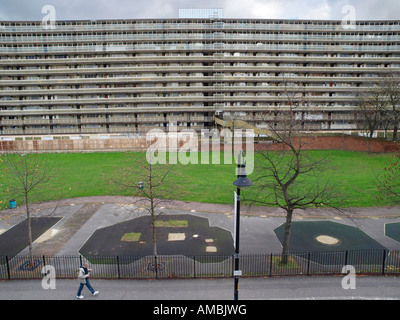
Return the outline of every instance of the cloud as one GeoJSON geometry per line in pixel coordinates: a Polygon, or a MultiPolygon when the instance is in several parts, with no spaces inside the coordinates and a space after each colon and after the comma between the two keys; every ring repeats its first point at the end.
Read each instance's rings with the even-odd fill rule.
{"type": "Polygon", "coordinates": [[[160,18],[178,18],[178,8],[197,8],[201,7],[218,8],[224,8],[224,18],[289,19],[293,18],[304,19],[343,19],[341,11],[344,5],[352,5],[356,10],[357,19],[398,19],[400,15],[400,7],[397,0],[272,0],[178,0],[67,0],[0,0],[0,20],[41,20],[44,16],[41,12],[43,5],[53,5],[56,9],[57,20],[121,19],[160,18]]]}

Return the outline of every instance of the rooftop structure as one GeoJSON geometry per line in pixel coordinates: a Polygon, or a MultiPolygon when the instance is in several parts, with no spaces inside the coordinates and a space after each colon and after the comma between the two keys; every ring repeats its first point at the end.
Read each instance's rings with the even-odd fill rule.
{"type": "Polygon", "coordinates": [[[179,18],[185,19],[188,18],[204,18],[215,19],[219,19],[223,18],[223,9],[221,8],[182,8],[180,9],[179,10],[179,18]]]}

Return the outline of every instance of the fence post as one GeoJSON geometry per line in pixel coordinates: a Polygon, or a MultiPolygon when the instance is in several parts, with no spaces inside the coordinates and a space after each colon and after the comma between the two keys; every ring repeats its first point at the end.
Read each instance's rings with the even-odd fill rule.
{"type": "Polygon", "coordinates": [[[8,279],[9,281],[11,278],[11,276],[10,269],[8,256],[5,256],[7,269],[8,279]]]}
{"type": "Polygon", "coordinates": [[[232,271],[231,275],[232,273],[232,279],[234,277],[234,273],[235,267],[234,268],[235,259],[234,254],[231,255],[232,261],[232,271]]]}
{"type": "Polygon", "coordinates": [[[307,267],[307,275],[310,275],[309,271],[310,265],[310,258],[311,254],[312,253],[308,252],[307,267]]]}
{"type": "Polygon", "coordinates": [[[346,250],[345,253],[345,261],[344,265],[347,265],[348,257],[348,250],[346,250]]]}
{"type": "Polygon", "coordinates": [[[118,275],[118,279],[121,279],[120,272],[120,266],[119,259],[119,255],[117,255],[116,259],[117,257],[117,267],[118,275]]]}
{"type": "Polygon", "coordinates": [[[272,274],[272,261],[273,255],[271,252],[270,257],[270,270],[269,275],[271,278],[272,274]]]}
{"type": "Polygon", "coordinates": [[[385,271],[385,265],[386,255],[386,251],[387,250],[383,249],[382,265],[382,275],[384,275],[385,271]]]}
{"type": "Polygon", "coordinates": [[[46,262],[45,255],[42,256],[43,265],[46,266],[46,262]]]}
{"type": "Polygon", "coordinates": [[[155,271],[156,279],[158,279],[158,268],[157,257],[155,254],[154,259],[154,263],[155,261],[154,267],[155,265],[155,271]]]}
{"type": "Polygon", "coordinates": [[[195,256],[193,256],[193,278],[196,279],[196,263],[195,256]]]}

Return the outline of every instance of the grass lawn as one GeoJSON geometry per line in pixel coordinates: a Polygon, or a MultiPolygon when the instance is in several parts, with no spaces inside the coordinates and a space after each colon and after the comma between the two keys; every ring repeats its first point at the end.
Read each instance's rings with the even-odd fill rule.
{"type": "MultiPolygon", "coordinates": [[[[46,201],[50,199],[59,197],[60,189],[62,198],[104,195],[110,195],[111,192],[102,175],[109,175],[123,163],[124,153],[110,152],[112,153],[64,153],[44,154],[40,155],[46,158],[50,166],[57,166],[60,177],[42,191],[42,196],[34,201],[46,201]]],[[[318,156],[326,156],[330,161],[333,168],[328,171],[324,172],[322,178],[330,177],[340,193],[346,195],[345,206],[354,207],[389,205],[391,204],[375,199],[376,189],[374,182],[377,173],[381,171],[385,164],[393,155],[389,154],[371,154],[347,151],[306,151],[318,156]]],[[[232,182],[236,179],[236,164],[225,164],[221,153],[221,164],[177,164],[174,169],[186,177],[181,187],[187,192],[175,195],[177,200],[230,204],[233,202],[233,193],[236,189],[232,182]]],[[[8,207],[8,199],[16,198],[18,204],[22,201],[11,194],[7,194],[7,181],[1,176],[1,192],[2,208],[8,207]]],[[[145,157],[145,153],[136,153],[136,157],[145,157]]],[[[125,191],[123,195],[129,195],[129,190],[125,191]]],[[[254,161],[257,167],[257,154],[254,161]]],[[[249,175],[250,180],[253,175],[249,175]]]]}
{"type": "Polygon", "coordinates": [[[390,202],[378,201],[376,197],[378,191],[375,184],[377,175],[381,173],[388,160],[392,158],[394,154],[370,154],[361,152],[341,151],[327,151],[330,160],[333,168],[324,174],[332,176],[332,183],[340,194],[343,196],[346,206],[351,207],[365,207],[390,205],[390,202]]]}
{"type": "Polygon", "coordinates": [[[155,226],[158,227],[174,228],[177,227],[187,227],[188,225],[188,221],[186,220],[156,220],[155,222],[155,226]]]}
{"type": "Polygon", "coordinates": [[[141,234],[142,233],[126,233],[122,236],[121,241],[130,242],[135,241],[135,242],[139,241],[141,234]]]}

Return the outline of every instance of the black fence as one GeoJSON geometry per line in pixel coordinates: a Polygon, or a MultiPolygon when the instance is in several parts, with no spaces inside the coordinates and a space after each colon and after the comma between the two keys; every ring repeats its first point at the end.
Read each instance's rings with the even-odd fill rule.
{"type": "MultiPolygon", "coordinates": [[[[100,279],[167,279],[190,278],[227,278],[233,276],[234,264],[234,255],[185,256],[181,255],[137,256],[82,256],[78,255],[72,256],[18,256],[13,257],[5,256],[0,256],[0,280],[13,279],[42,279],[46,273],[44,266],[52,266],[57,279],[66,278],[77,278],[79,266],[86,261],[90,263],[93,271],[90,277],[100,279]]],[[[350,264],[358,274],[372,274],[377,275],[400,274],[400,251],[375,250],[357,251],[292,253],[284,257],[280,254],[240,254],[240,269],[244,277],[301,275],[330,275],[348,273],[343,267],[350,264]]]]}

